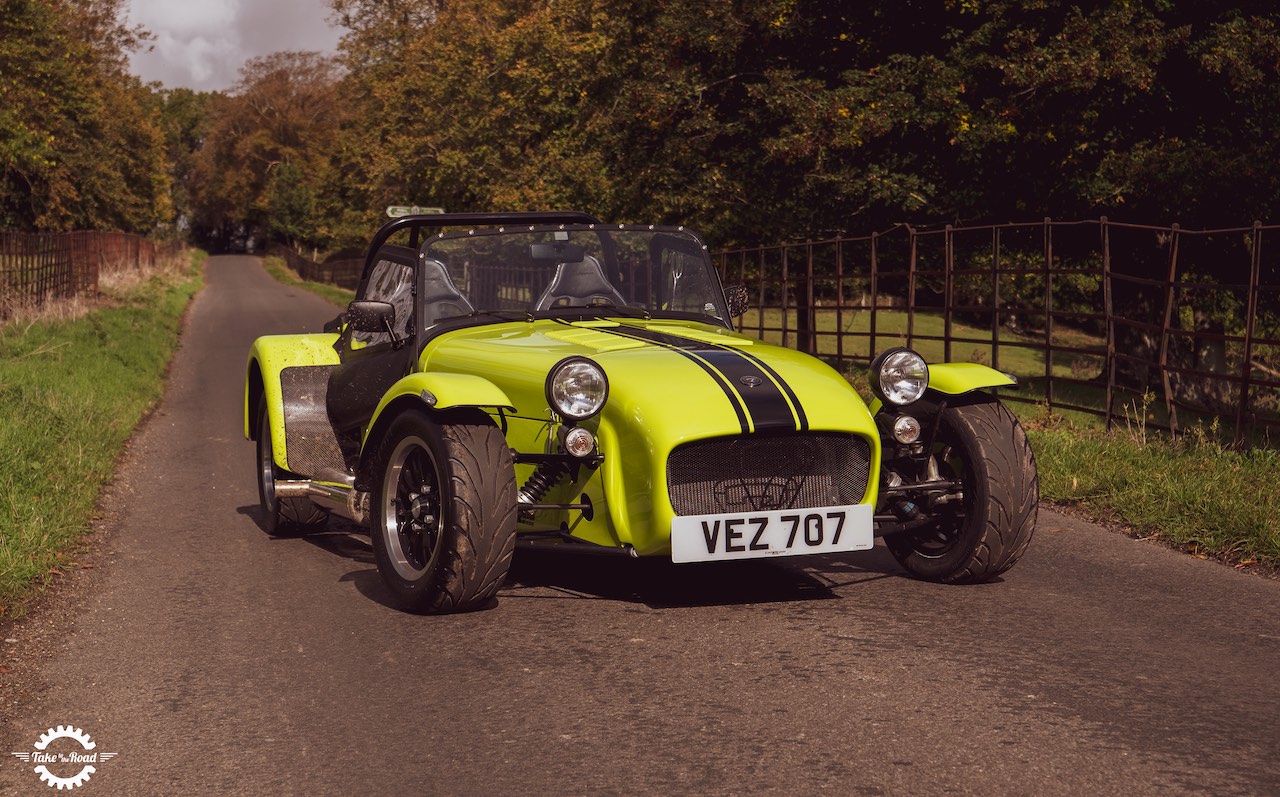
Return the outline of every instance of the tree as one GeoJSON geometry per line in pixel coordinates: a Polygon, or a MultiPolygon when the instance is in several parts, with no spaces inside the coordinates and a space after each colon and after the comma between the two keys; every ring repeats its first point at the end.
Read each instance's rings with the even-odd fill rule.
{"type": "Polygon", "coordinates": [[[267,215],[270,230],[277,239],[283,239],[290,247],[297,249],[303,240],[313,237],[315,226],[315,199],[313,189],[305,180],[302,170],[293,162],[284,162],[273,170],[267,188],[267,215]]]}
{"type": "Polygon", "coordinates": [[[313,226],[303,230],[294,209],[303,184],[314,186],[325,172],[325,156],[341,117],[341,106],[336,100],[339,71],[335,61],[312,52],[281,52],[248,61],[232,93],[211,97],[207,135],[195,159],[191,180],[193,226],[197,239],[219,249],[233,247],[272,232],[273,190],[277,192],[275,209],[290,215],[274,223],[276,229],[289,230],[285,237],[314,244],[321,236],[313,226]],[[289,164],[287,181],[273,185],[273,172],[289,164]],[[293,197],[280,205],[286,195],[293,197]]]}
{"type": "Polygon", "coordinates": [[[166,89],[154,83],[152,87],[152,102],[158,114],[160,126],[164,135],[171,186],[171,203],[174,209],[175,233],[183,235],[189,233],[195,211],[191,194],[191,187],[196,166],[197,153],[202,147],[208,131],[213,92],[197,92],[186,88],[166,89]]]}
{"type": "Polygon", "coordinates": [[[138,45],[140,33],[119,23],[120,0],[0,0],[0,225],[21,229],[63,230],[78,227],[148,232],[170,217],[169,184],[163,141],[146,89],[124,69],[128,50],[138,45]]]}
{"type": "Polygon", "coordinates": [[[960,0],[833,4],[816,0],[712,0],[698,5],[645,0],[452,0],[333,0],[340,19],[355,30],[343,43],[343,101],[355,110],[330,151],[331,177],[318,198],[344,234],[373,225],[378,207],[412,201],[468,211],[573,206],[612,218],[691,222],[720,243],[749,243],[882,227],[895,222],[981,222],[1108,214],[1118,218],[1237,224],[1269,215],[1280,199],[1280,177],[1268,168],[1280,146],[1270,133],[1280,121],[1280,13],[1260,2],[1175,4],[1164,0],[960,0]]]}

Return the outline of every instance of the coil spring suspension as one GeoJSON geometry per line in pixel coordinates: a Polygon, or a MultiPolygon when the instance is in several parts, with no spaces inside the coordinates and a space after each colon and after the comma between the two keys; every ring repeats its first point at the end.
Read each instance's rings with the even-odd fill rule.
{"type": "Polygon", "coordinates": [[[568,467],[562,462],[542,462],[518,492],[518,501],[522,504],[538,504],[568,473],[568,467]]]}

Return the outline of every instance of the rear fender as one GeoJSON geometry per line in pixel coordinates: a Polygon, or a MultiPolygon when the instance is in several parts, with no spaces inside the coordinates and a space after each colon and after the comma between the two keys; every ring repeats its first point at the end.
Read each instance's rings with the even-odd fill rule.
{"type": "Polygon", "coordinates": [[[280,376],[282,370],[290,367],[336,365],[340,361],[333,345],[337,339],[335,332],[321,334],[264,336],[255,340],[251,348],[247,365],[244,395],[244,434],[247,440],[255,440],[258,434],[256,420],[260,405],[265,404],[271,426],[273,451],[277,466],[287,469],[286,445],[284,427],[283,395],[280,376]]]}

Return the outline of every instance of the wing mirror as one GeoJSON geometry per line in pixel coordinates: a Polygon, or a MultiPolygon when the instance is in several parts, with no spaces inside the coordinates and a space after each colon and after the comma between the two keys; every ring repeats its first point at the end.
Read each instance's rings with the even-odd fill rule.
{"type": "Polygon", "coordinates": [[[351,329],[358,332],[388,335],[394,348],[399,349],[406,340],[398,337],[395,331],[395,310],[393,305],[387,302],[369,301],[353,301],[348,307],[346,314],[348,324],[351,329]]]}
{"type": "Polygon", "coordinates": [[[730,317],[735,318],[743,316],[750,306],[749,293],[745,285],[738,284],[728,286],[724,289],[724,293],[730,317]]]}
{"type": "Polygon", "coordinates": [[[369,301],[354,301],[349,305],[346,315],[348,324],[353,330],[366,333],[383,333],[391,329],[395,319],[395,313],[393,305],[387,302],[369,301]]]}

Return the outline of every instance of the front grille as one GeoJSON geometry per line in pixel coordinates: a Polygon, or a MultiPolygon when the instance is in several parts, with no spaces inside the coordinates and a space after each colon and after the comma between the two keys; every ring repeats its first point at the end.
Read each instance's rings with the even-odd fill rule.
{"type": "Polygon", "coordinates": [[[863,437],[834,433],[811,433],[785,436],[749,436],[718,438],[689,443],[676,448],[668,458],[667,478],[670,501],[677,515],[729,513],[858,504],[865,494],[870,468],[870,446],[863,437]]]}

